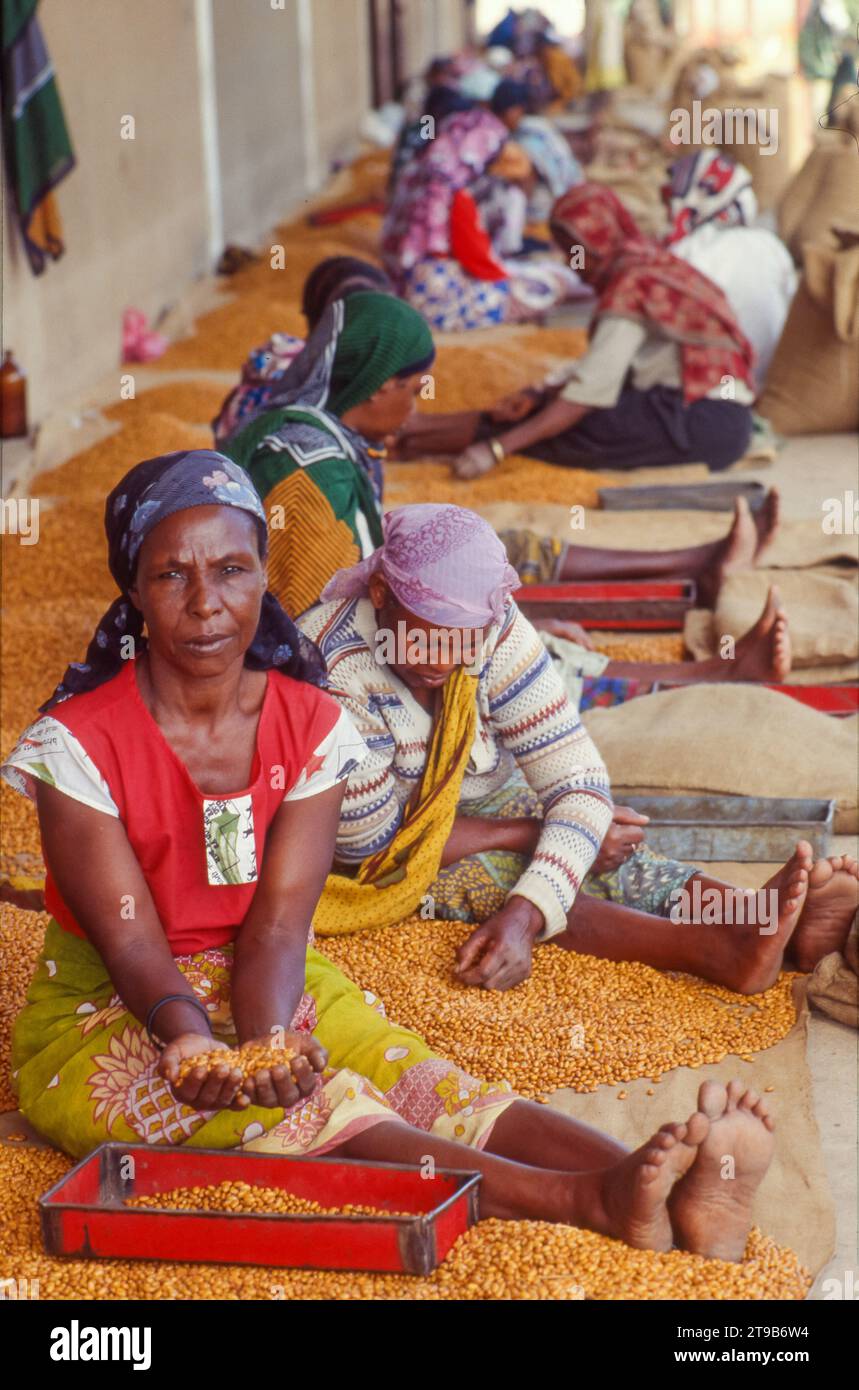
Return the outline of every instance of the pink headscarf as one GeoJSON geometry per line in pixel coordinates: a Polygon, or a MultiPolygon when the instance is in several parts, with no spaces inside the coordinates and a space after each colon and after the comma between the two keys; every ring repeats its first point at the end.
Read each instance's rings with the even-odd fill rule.
{"type": "Polygon", "coordinates": [[[517,573],[508,562],[503,544],[489,524],[476,513],[450,504],[412,504],[387,513],[383,520],[384,543],[370,557],[349,568],[338,571],[322,591],[323,602],[367,596],[370,576],[382,574],[399,603],[427,622],[447,627],[480,628],[502,621],[507,597],[520,583],[517,573]]]}

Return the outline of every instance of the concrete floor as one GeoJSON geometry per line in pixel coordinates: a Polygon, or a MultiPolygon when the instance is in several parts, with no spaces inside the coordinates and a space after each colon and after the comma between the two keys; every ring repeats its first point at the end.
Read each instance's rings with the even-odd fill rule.
{"type": "Polygon", "coordinates": [[[859,1107],[857,1103],[859,1076],[859,1033],[814,1012],[809,1022],[808,1057],[815,1108],[826,1172],[836,1205],[836,1249],[831,1259],[817,1277],[809,1297],[814,1300],[844,1297],[850,1274],[852,1279],[850,1298],[859,1296],[859,1217],[857,1213],[857,1155],[859,1151],[859,1107]]]}

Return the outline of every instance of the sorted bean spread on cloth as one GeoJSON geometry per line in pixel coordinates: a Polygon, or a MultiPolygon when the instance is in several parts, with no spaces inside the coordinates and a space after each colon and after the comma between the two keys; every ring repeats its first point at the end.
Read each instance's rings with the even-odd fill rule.
{"type": "Polygon", "coordinates": [[[363,1204],[344,1204],[337,1206],[324,1206],[312,1199],[278,1188],[259,1186],[242,1181],[225,1181],[216,1185],[178,1188],[167,1191],[127,1198],[123,1204],[127,1207],[166,1210],[289,1215],[390,1216],[407,1216],[415,1214],[404,1211],[393,1211],[363,1204]]]}
{"type": "Polygon", "coordinates": [[[537,1222],[482,1221],[461,1236],[442,1265],[429,1277],[144,1261],[55,1259],[42,1253],[37,1197],[67,1172],[71,1161],[54,1150],[0,1143],[0,1279],[39,1281],[40,1299],[319,1300],[475,1300],[684,1299],[801,1300],[812,1282],[796,1255],[753,1228],[742,1263],[728,1263],[676,1251],[666,1254],[636,1250],[610,1238],[569,1227],[537,1222]]]}
{"type": "Polygon", "coordinates": [[[483,477],[468,481],[459,481],[453,477],[448,462],[422,461],[386,464],[386,504],[396,507],[418,502],[453,502],[462,507],[477,509],[502,497],[509,502],[529,502],[554,503],[592,508],[598,505],[598,490],[609,482],[600,475],[586,470],[562,469],[529,457],[510,455],[483,477]]]}
{"type": "Polygon", "coordinates": [[[547,946],[535,949],[532,978],[509,992],[486,991],[460,984],[453,975],[455,949],[472,931],[465,924],[411,919],[400,927],[319,940],[316,945],[363,989],[379,996],[392,1020],[421,1034],[431,1047],[470,1073],[489,1080],[506,1079],[524,1096],[537,1096],[565,1086],[587,1093],[604,1084],[624,1083],[640,1077],[656,1077],[673,1067],[714,1064],[728,1055],[761,1051],[785,1037],[796,1019],[788,974],[762,994],[746,997],[687,975],[663,973],[641,963],[608,961],[547,946]]]}
{"type": "Polygon", "coordinates": [[[202,1066],[206,1071],[214,1070],[224,1065],[241,1071],[244,1080],[263,1070],[270,1068],[287,1066],[291,1059],[296,1056],[294,1050],[258,1044],[247,1044],[238,1049],[218,1049],[199,1054],[184,1060],[179,1066],[178,1079],[182,1083],[192,1070],[202,1066]]]}
{"type": "Polygon", "coordinates": [[[687,654],[682,634],[656,634],[614,633],[591,630],[589,635],[595,649],[615,661],[663,663],[683,661],[687,654]]]}

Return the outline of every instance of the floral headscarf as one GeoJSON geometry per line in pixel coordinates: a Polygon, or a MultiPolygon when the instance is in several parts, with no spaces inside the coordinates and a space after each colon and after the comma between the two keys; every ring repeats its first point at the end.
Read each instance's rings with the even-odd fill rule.
{"type": "Polygon", "coordinates": [[[427,256],[449,255],[451,210],[455,194],[477,180],[495,160],[509,137],[507,129],[499,119],[486,110],[478,108],[453,115],[442,122],[429,149],[404,172],[394,193],[383,227],[382,249],[386,270],[401,285],[406,273],[427,256]]]}
{"type": "Polygon", "coordinates": [[[757,215],[757,201],[748,169],[721,153],[705,152],[686,156],[674,163],[669,170],[669,181],[661,190],[669,213],[670,229],[663,242],[669,246],[693,232],[700,226],[709,224],[722,228],[750,225],[757,215]]]}
{"type": "MultiPolygon", "coordinates": [[[[93,690],[117,675],[130,655],[146,648],[142,615],[130,599],[141,545],[154,528],[171,514],[201,506],[224,505],[251,513],[258,525],[262,558],[267,552],[266,516],[261,501],[245,472],[225,456],[207,449],[169,454],[141,462],[125,476],[107,498],[105,514],[109,569],[122,594],[102,617],[88,646],[85,663],[72,663],[49,700],[41,708],[42,712],[72,696],[93,690]]],[[[245,665],[257,670],[277,669],[295,678],[321,685],[327,675],[322,657],[310,641],[300,633],[271,593],[265,592],[255,639],[245,655],[245,665]]]]}
{"type": "Polygon", "coordinates": [[[568,256],[575,245],[585,251],[585,265],[579,273],[600,295],[591,331],[603,316],[625,318],[645,325],[680,346],[683,395],[687,404],[706,396],[730,376],[754,389],[754,351],[739,326],[727,298],[711,280],[644,233],[610,187],[585,182],[564,194],[553,206],[549,225],[556,243],[568,256]]]}
{"type": "Polygon", "coordinates": [[[450,504],[412,504],[387,513],[383,521],[384,543],[367,559],[337,573],[321,593],[323,602],[367,596],[370,576],[381,573],[397,600],[418,617],[441,626],[477,628],[501,622],[509,594],[519,586],[519,577],[507,559],[504,546],[489,523],[473,511],[450,504]]]}

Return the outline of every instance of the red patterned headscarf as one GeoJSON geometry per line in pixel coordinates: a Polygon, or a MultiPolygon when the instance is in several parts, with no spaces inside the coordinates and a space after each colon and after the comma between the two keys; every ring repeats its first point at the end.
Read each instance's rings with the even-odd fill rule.
{"type": "Polygon", "coordinates": [[[586,263],[579,273],[600,294],[594,323],[605,314],[647,324],[680,346],[683,390],[687,404],[704,397],[729,376],[754,389],[753,371],[754,353],[722,291],[699,271],[642,233],[634,219],[611,189],[587,182],[568,191],[554,205],[551,216],[552,234],[567,256],[574,245],[584,248],[586,263]]]}

